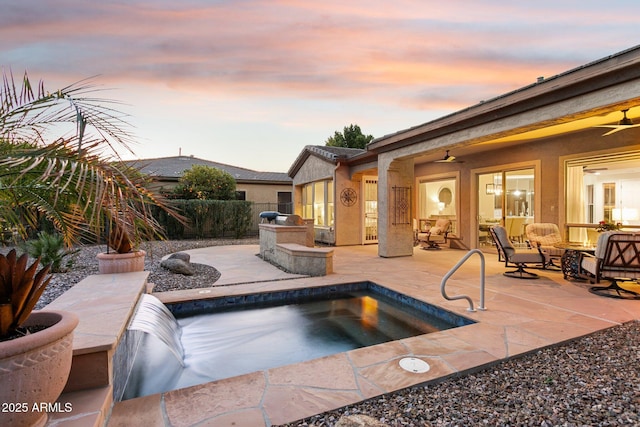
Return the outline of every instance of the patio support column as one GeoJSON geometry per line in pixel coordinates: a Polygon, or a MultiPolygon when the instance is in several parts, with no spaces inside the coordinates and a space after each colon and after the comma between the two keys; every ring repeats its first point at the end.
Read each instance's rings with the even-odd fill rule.
{"type": "Polygon", "coordinates": [[[412,224],[413,212],[413,205],[412,198],[414,194],[412,186],[414,179],[414,159],[394,159],[390,153],[381,153],[378,158],[378,254],[382,257],[388,257],[409,256],[413,255],[413,228],[412,224]]]}

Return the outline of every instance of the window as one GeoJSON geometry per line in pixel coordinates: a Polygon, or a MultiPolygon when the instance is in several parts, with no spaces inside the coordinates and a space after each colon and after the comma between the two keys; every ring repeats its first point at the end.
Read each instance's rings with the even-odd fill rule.
{"type": "Polygon", "coordinates": [[[246,191],[236,191],[236,200],[246,200],[246,191]]]}
{"type": "MultiPolygon", "coordinates": [[[[596,225],[599,221],[621,222],[623,227],[640,228],[640,200],[636,195],[640,179],[640,151],[628,151],[572,159],[565,161],[566,191],[565,219],[567,223],[596,225]]],[[[569,228],[569,241],[582,242],[593,239],[587,235],[594,227],[584,227],[577,226],[569,228]]]]}
{"type": "Polygon", "coordinates": [[[420,230],[426,230],[427,224],[432,223],[439,218],[443,218],[450,219],[452,223],[452,231],[455,232],[456,224],[456,198],[455,194],[456,182],[455,178],[450,179],[436,180],[420,180],[418,188],[418,206],[417,210],[418,220],[418,226],[420,230]]]}
{"type": "Polygon", "coordinates": [[[313,218],[313,202],[312,204],[313,198],[313,188],[311,184],[308,184],[303,187],[302,196],[302,214],[303,218],[313,218]]]}
{"type": "Polygon", "coordinates": [[[603,206],[603,219],[608,222],[613,222],[613,217],[612,212],[616,205],[616,200],[615,189],[616,183],[603,183],[603,193],[604,197],[603,206]]]}
{"type": "Polygon", "coordinates": [[[288,214],[292,213],[292,192],[277,192],[278,208],[278,212],[288,214]]]}
{"type": "Polygon", "coordinates": [[[325,180],[304,185],[302,191],[302,213],[304,218],[310,218],[314,219],[314,225],[323,226],[334,226],[334,209],[333,180],[325,180]]]}
{"type": "Polygon", "coordinates": [[[587,223],[593,223],[597,222],[595,218],[595,212],[594,185],[590,184],[586,186],[586,191],[587,201],[586,199],[587,207],[587,223]]]}

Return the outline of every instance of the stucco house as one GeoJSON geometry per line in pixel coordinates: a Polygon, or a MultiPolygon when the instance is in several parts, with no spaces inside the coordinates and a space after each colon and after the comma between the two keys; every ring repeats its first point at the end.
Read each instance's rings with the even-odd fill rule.
{"type": "Polygon", "coordinates": [[[194,165],[203,165],[225,171],[234,177],[236,181],[236,191],[239,199],[253,202],[258,205],[272,206],[264,209],[275,209],[283,213],[291,213],[292,195],[292,180],[285,172],[262,172],[202,159],[192,156],[183,156],[179,156],[145,159],[126,161],[127,164],[136,168],[153,178],[152,189],[159,191],[167,191],[176,186],[183,173],[194,165]]]}
{"type": "Polygon", "coordinates": [[[489,248],[486,228],[499,222],[509,227],[512,238],[519,239],[528,222],[551,222],[557,224],[568,240],[581,242],[589,238],[588,232],[601,220],[620,222],[627,228],[640,228],[640,199],[636,196],[640,183],[640,45],[551,77],[541,77],[525,87],[479,103],[441,118],[375,139],[363,151],[319,146],[306,146],[288,171],[294,186],[294,213],[314,219],[317,240],[339,245],[378,243],[378,254],[384,257],[407,256],[413,253],[414,233],[428,222],[438,218],[451,219],[456,246],[466,248],[489,248]]]}

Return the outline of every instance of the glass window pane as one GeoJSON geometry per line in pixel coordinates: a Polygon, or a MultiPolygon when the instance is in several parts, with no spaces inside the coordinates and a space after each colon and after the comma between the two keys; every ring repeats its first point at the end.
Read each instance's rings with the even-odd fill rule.
{"type": "Polygon", "coordinates": [[[316,225],[326,225],[325,202],[325,181],[314,183],[313,206],[314,217],[316,225]]]}

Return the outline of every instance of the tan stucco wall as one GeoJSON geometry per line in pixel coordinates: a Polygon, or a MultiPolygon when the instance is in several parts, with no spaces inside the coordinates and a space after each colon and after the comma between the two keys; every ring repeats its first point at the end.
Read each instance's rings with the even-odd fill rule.
{"type": "Polygon", "coordinates": [[[363,198],[361,192],[362,186],[361,175],[350,179],[349,168],[345,166],[341,166],[336,169],[335,182],[335,213],[336,217],[335,226],[336,240],[335,244],[338,246],[345,245],[354,245],[361,244],[363,240],[362,218],[363,206],[363,198]],[[340,200],[340,196],[343,190],[350,188],[356,191],[357,197],[357,202],[351,206],[345,206],[340,200]]]}
{"type": "Polygon", "coordinates": [[[278,203],[278,192],[293,192],[293,185],[263,184],[237,184],[236,189],[238,191],[246,191],[246,200],[256,203],[278,203]]]}
{"type": "Polygon", "coordinates": [[[297,186],[320,180],[333,178],[336,165],[330,162],[321,159],[315,156],[309,156],[293,178],[293,184],[297,186]]]}
{"type": "Polygon", "coordinates": [[[412,158],[400,160],[393,159],[393,153],[384,153],[378,156],[378,225],[379,239],[378,254],[383,257],[409,256],[413,254],[413,229],[412,220],[415,216],[415,212],[410,213],[408,223],[394,223],[395,219],[394,209],[398,209],[394,206],[393,193],[393,187],[412,187],[414,179],[414,162],[412,158]]]}

